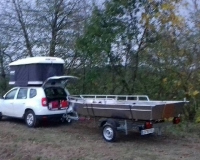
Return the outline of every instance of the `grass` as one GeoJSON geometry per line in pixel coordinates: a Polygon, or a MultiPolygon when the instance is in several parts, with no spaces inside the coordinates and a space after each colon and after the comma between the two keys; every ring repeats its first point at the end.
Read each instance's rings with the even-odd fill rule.
{"type": "Polygon", "coordinates": [[[199,159],[200,139],[199,134],[200,126],[188,123],[184,123],[174,126],[168,126],[163,130],[163,134],[160,136],[155,135],[149,136],[141,136],[137,133],[132,133],[126,136],[121,134],[118,141],[114,143],[108,143],[103,140],[100,130],[94,126],[93,121],[83,121],[69,125],[51,124],[44,124],[40,127],[35,129],[27,128],[23,121],[6,119],[0,122],[0,159],[3,160],[55,160],[118,160],[177,160],[181,159],[186,160],[193,159],[191,160],[199,159]]]}
{"type": "Polygon", "coordinates": [[[185,121],[177,125],[170,125],[165,128],[165,132],[172,136],[176,136],[177,138],[180,137],[191,137],[192,135],[192,138],[198,138],[196,139],[200,138],[200,124],[196,123],[194,123],[185,121]]]}

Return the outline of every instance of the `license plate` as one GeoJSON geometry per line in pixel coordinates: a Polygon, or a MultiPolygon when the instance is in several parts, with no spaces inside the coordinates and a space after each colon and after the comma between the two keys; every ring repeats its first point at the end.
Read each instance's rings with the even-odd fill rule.
{"type": "Polygon", "coordinates": [[[154,133],[154,128],[149,129],[141,130],[141,135],[145,135],[149,134],[154,133]]]}

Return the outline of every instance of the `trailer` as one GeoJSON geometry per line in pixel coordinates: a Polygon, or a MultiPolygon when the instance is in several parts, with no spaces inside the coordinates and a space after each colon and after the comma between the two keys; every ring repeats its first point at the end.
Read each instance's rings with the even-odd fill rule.
{"type": "Polygon", "coordinates": [[[69,96],[68,99],[70,103],[70,106],[67,110],[66,118],[71,119],[78,120],[80,116],[83,117],[92,117],[98,120],[98,126],[102,128],[102,135],[105,140],[109,142],[115,141],[117,136],[116,136],[119,131],[123,132],[127,135],[129,131],[138,131],[141,135],[145,135],[154,133],[156,124],[159,124],[163,122],[167,119],[173,118],[173,123],[177,125],[180,121],[180,115],[182,114],[184,105],[189,102],[185,100],[183,101],[151,101],[147,95],[77,95],[73,96],[69,96]]]}

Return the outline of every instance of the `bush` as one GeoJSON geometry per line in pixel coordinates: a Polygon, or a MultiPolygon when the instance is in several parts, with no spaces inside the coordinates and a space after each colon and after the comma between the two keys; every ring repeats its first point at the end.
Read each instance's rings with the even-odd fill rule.
{"type": "Polygon", "coordinates": [[[195,99],[191,100],[189,104],[185,106],[184,111],[184,115],[183,115],[185,120],[193,122],[195,121],[196,122],[200,122],[200,106],[199,104],[200,102],[195,99]]]}
{"type": "Polygon", "coordinates": [[[196,112],[195,118],[195,122],[198,123],[200,123],[200,108],[198,108],[196,112]]]}
{"type": "Polygon", "coordinates": [[[5,93],[6,92],[7,92],[10,87],[9,87],[8,83],[8,79],[2,79],[1,77],[0,82],[0,96],[2,97],[5,93]]]}

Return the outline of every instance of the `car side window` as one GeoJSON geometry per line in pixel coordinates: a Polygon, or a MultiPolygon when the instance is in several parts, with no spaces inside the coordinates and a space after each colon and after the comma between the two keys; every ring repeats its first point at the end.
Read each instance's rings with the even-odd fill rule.
{"type": "Polygon", "coordinates": [[[148,100],[147,97],[139,97],[139,100],[143,101],[147,101],[148,100]]]}
{"type": "Polygon", "coordinates": [[[7,94],[5,97],[5,99],[14,99],[15,95],[17,91],[17,89],[15,89],[13,90],[8,93],[7,94]]]}
{"type": "Polygon", "coordinates": [[[18,99],[26,99],[27,97],[27,88],[21,88],[18,93],[17,98],[18,99]]]}
{"type": "Polygon", "coordinates": [[[37,94],[37,93],[36,89],[30,89],[30,92],[29,97],[32,98],[36,96],[37,94]]]}

